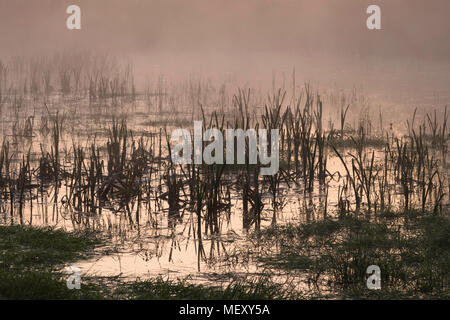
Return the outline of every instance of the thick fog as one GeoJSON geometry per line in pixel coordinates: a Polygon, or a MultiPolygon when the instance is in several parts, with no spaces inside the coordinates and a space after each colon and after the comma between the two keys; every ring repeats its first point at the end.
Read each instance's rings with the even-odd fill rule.
{"type": "Polygon", "coordinates": [[[4,57],[18,55],[40,55],[56,51],[86,50],[130,57],[139,73],[157,72],[175,76],[196,72],[210,76],[232,73],[249,82],[263,79],[270,80],[273,72],[288,73],[295,67],[297,74],[306,80],[345,87],[362,84],[373,93],[393,94],[397,86],[408,94],[422,94],[419,89],[439,91],[445,97],[450,67],[450,0],[425,1],[421,0],[285,0],[281,1],[269,0],[73,0],[0,0],[0,55],[4,57]],[[66,25],[66,7],[74,3],[81,8],[81,30],[67,30],[66,25]],[[381,7],[381,30],[368,30],[366,26],[367,6],[374,3],[381,7]]]}
{"type": "Polygon", "coordinates": [[[312,54],[325,51],[332,54],[342,54],[375,55],[385,57],[414,57],[432,59],[447,59],[450,55],[450,2],[446,0],[435,0],[428,2],[421,0],[360,1],[348,0],[226,0],[84,0],[80,1],[44,0],[1,0],[0,5],[0,26],[1,48],[3,53],[68,48],[85,48],[111,50],[122,52],[147,52],[151,51],[176,53],[193,52],[197,54],[219,52],[255,54],[263,52],[286,52],[304,54],[312,54]],[[66,30],[65,22],[67,17],[65,10],[69,4],[78,4],[82,10],[82,30],[76,32],[66,30]],[[368,31],[365,24],[367,18],[366,9],[369,4],[378,4],[382,10],[382,31],[368,31]]]}

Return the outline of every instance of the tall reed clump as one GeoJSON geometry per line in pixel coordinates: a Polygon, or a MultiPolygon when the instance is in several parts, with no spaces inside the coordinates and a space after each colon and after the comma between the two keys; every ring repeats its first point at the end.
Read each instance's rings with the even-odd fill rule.
{"type": "MultiPolygon", "coordinates": [[[[3,139],[2,144],[0,151],[0,188],[2,197],[1,202],[5,204],[10,200],[9,197],[12,198],[11,187],[11,170],[10,172],[11,165],[12,155],[10,155],[10,147],[9,142],[3,139]]],[[[11,206],[10,211],[10,215],[13,216],[13,204],[11,201],[10,206],[11,206]]],[[[6,207],[5,210],[6,213],[6,207]]]]}
{"type": "Polygon", "coordinates": [[[288,106],[283,116],[283,123],[286,141],[282,141],[281,151],[287,158],[287,164],[289,168],[293,157],[294,167],[294,172],[296,177],[302,177],[305,192],[312,192],[314,187],[314,181],[317,180],[324,185],[327,172],[326,168],[327,156],[327,137],[323,128],[323,103],[319,94],[314,97],[308,84],[305,88],[298,98],[292,100],[297,102],[294,107],[288,106]]]}
{"type": "Polygon", "coordinates": [[[403,210],[407,211],[414,209],[419,205],[422,212],[430,211],[436,213],[441,210],[446,188],[445,182],[446,176],[440,170],[440,163],[433,155],[426,141],[425,124],[421,124],[416,132],[413,126],[409,126],[409,136],[402,138],[387,139],[384,151],[383,162],[378,162],[375,158],[375,150],[367,150],[366,135],[364,130],[359,130],[359,137],[355,138],[351,137],[353,144],[352,148],[355,152],[348,152],[346,157],[342,155],[334,145],[333,148],[345,169],[346,173],[344,184],[339,191],[339,201],[340,211],[348,210],[348,201],[342,198],[343,194],[351,188],[356,205],[355,212],[358,213],[363,203],[367,208],[366,212],[385,210],[391,207],[393,200],[397,195],[392,185],[398,184],[403,198],[403,210]]]}
{"type": "MultiPolygon", "coordinates": [[[[266,105],[264,110],[265,112],[261,118],[262,122],[262,126],[267,130],[267,135],[266,140],[269,144],[268,150],[272,150],[272,147],[270,146],[271,140],[269,136],[272,129],[279,129],[283,128],[285,119],[282,115],[282,107],[286,94],[285,90],[283,94],[280,88],[278,92],[273,95],[273,97],[268,97],[269,105],[266,105]]],[[[282,209],[284,204],[280,197],[280,184],[283,180],[283,176],[280,170],[273,175],[264,176],[267,181],[268,180],[270,193],[272,194],[272,206],[273,212],[272,223],[275,224],[277,219],[277,210],[282,209]]],[[[259,152],[263,152],[260,149],[259,152]]]]}
{"type": "Polygon", "coordinates": [[[99,190],[100,198],[104,201],[118,202],[119,210],[124,210],[128,218],[130,225],[134,226],[130,202],[137,196],[139,189],[136,171],[133,168],[133,164],[127,162],[128,149],[128,132],[126,122],[124,119],[120,123],[117,119],[113,118],[111,127],[109,130],[109,135],[107,145],[107,176],[104,180],[99,190]]]}
{"type": "MultiPolygon", "coordinates": [[[[249,160],[249,142],[247,136],[245,139],[245,161],[244,168],[239,172],[238,181],[240,181],[239,186],[242,193],[242,208],[243,228],[247,231],[254,223],[256,231],[260,229],[261,215],[263,209],[262,194],[263,190],[259,180],[259,164],[250,165],[249,160]]],[[[233,129],[240,129],[244,131],[251,129],[253,123],[256,131],[259,125],[254,123],[254,118],[251,117],[249,110],[251,106],[251,93],[250,89],[245,91],[239,87],[238,93],[233,96],[233,105],[235,109],[234,121],[232,125],[233,129]]],[[[234,140],[233,145],[235,146],[234,153],[236,162],[237,156],[237,139],[233,137],[234,140]]]]}
{"type": "MultiPolygon", "coordinates": [[[[206,208],[205,227],[205,233],[209,232],[212,235],[216,235],[220,233],[220,227],[221,213],[225,210],[226,206],[223,201],[223,175],[225,167],[225,164],[221,163],[215,163],[211,164],[203,163],[201,167],[202,169],[202,175],[203,183],[206,187],[203,193],[206,208]]],[[[216,112],[213,112],[208,123],[203,108],[201,107],[203,122],[203,129],[204,133],[208,129],[215,129],[221,132],[224,132],[224,116],[220,120],[216,112]]]]}
{"type": "Polygon", "coordinates": [[[31,174],[30,170],[30,155],[31,151],[29,150],[26,156],[27,157],[23,156],[22,162],[20,165],[19,172],[16,185],[17,190],[16,191],[19,196],[18,202],[19,200],[19,210],[20,224],[24,224],[23,213],[23,209],[25,201],[25,195],[26,188],[30,188],[31,179],[30,181],[31,174]]]}

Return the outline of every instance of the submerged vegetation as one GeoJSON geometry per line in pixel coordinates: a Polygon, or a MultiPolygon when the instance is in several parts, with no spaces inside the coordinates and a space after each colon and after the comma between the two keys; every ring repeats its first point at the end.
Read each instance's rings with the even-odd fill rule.
{"type": "MultiPolygon", "coordinates": [[[[148,261],[164,257],[171,263],[183,247],[194,257],[197,271],[216,265],[231,273],[238,271],[229,268],[253,263],[256,257],[241,252],[241,243],[267,266],[288,270],[288,275],[308,279],[309,288],[288,293],[264,286],[249,279],[219,289],[169,280],[151,280],[130,285],[130,298],[199,297],[203,296],[240,298],[251,297],[283,298],[320,295],[324,291],[331,295],[365,296],[365,269],[372,264],[379,265],[389,294],[407,297],[448,296],[448,226],[450,185],[447,160],[449,137],[447,107],[420,115],[418,111],[394,129],[392,124],[387,128],[381,112],[375,117],[366,98],[354,90],[349,94],[314,91],[309,84],[298,86],[293,72],[292,88],[282,85],[276,90],[275,79],[267,97],[258,89],[243,88],[235,83],[216,84],[200,78],[171,84],[161,74],[142,91],[136,86],[131,64],[122,64],[115,59],[86,54],[65,54],[38,59],[14,59],[0,63],[0,106],[2,137],[0,147],[0,224],[13,226],[2,229],[2,277],[7,278],[13,267],[19,270],[14,276],[33,282],[27,270],[28,259],[42,263],[42,282],[60,288],[46,263],[54,265],[80,257],[74,253],[92,247],[56,230],[30,229],[26,226],[53,227],[99,235],[114,245],[129,246],[148,261]],[[260,176],[261,163],[249,164],[249,141],[245,141],[245,164],[173,164],[172,159],[171,130],[178,126],[192,131],[193,120],[202,120],[204,133],[207,129],[279,129],[280,170],[274,175],[260,176]],[[37,245],[29,237],[44,240],[29,252],[25,247],[37,245]],[[58,240],[58,245],[44,239],[50,235],[58,240]]],[[[8,297],[28,296],[17,287],[8,297]]],[[[6,293],[16,280],[0,284],[6,293]]],[[[386,290],[369,294],[382,297],[386,290]]]]}

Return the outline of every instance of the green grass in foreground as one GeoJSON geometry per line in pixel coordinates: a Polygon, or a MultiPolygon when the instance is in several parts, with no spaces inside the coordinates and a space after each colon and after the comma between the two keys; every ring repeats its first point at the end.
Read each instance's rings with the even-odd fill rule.
{"type": "Polygon", "coordinates": [[[184,280],[166,280],[159,278],[144,281],[140,282],[138,281],[122,285],[114,294],[119,297],[123,297],[131,299],[147,300],[162,299],[168,300],[173,299],[218,300],[250,300],[259,299],[263,300],[282,299],[290,299],[301,298],[294,292],[285,288],[281,285],[273,282],[267,277],[261,277],[253,280],[244,278],[232,281],[226,285],[209,287],[190,283],[184,280]]]}
{"type": "Polygon", "coordinates": [[[68,233],[61,230],[56,230],[49,228],[40,228],[17,226],[0,226],[0,268],[27,269],[34,269],[38,268],[50,269],[59,264],[86,257],[88,253],[95,245],[99,244],[99,240],[88,234],[84,233],[68,233]]]}
{"type": "Polygon", "coordinates": [[[63,231],[46,228],[36,228],[17,226],[0,226],[0,299],[286,299],[294,296],[280,285],[275,284],[264,278],[253,280],[237,280],[223,286],[211,287],[200,285],[195,285],[183,280],[166,280],[159,278],[143,281],[125,282],[115,277],[97,278],[83,276],[81,290],[69,290],[66,285],[67,275],[60,272],[63,264],[82,258],[88,257],[94,247],[101,242],[90,234],[67,233],[63,231]]]}
{"type": "Polygon", "coordinates": [[[95,245],[99,244],[99,240],[88,234],[67,233],[61,230],[54,230],[50,228],[35,228],[19,226],[0,226],[0,299],[59,299],[92,298],[98,297],[90,284],[83,290],[67,290],[66,282],[61,279],[64,275],[58,271],[64,263],[87,257],[95,245]]]}

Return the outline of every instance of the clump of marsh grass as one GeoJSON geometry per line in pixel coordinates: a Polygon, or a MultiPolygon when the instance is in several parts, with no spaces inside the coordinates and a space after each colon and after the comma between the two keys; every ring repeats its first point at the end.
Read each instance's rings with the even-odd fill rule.
{"type": "Polygon", "coordinates": [[[385,214],[375,221],[364,218],[347,217],[339,220],[328,219],[299,225],[275,226],[268,229],[258,236],[260,242],[270,244],[262,254],[261,261],[271,268],[306,272],[312,289],[320,294],[320,290],[331,287],[334,295],[350,297],[369,297],[374,295],[366,287],[366,269],[369,265],[376,264],[381,268],[382,287],[376,296],[385,298],[394,297],[422,297],[449,296],[448,285],[449,250],[447,233],[450,226],[448,215],[439,216],[425,214],[415,211],[406,211],[393,214],[385,214]],[[397,223],[401,223],[400,229],[397,223]]]}

